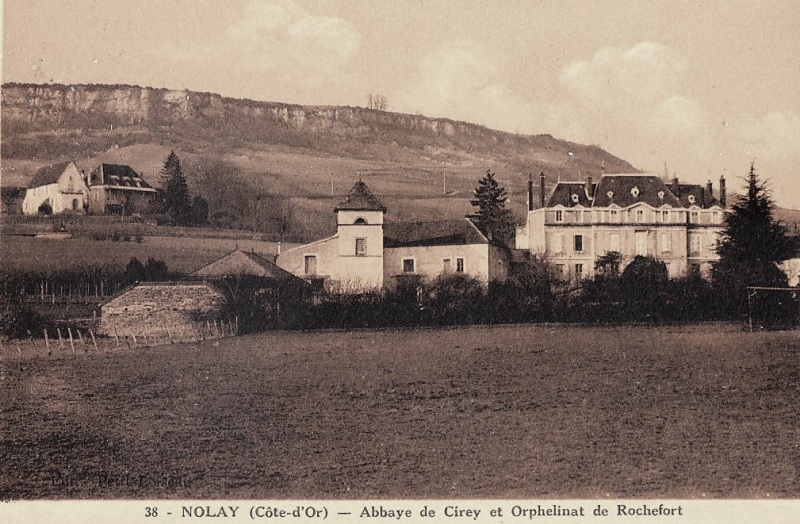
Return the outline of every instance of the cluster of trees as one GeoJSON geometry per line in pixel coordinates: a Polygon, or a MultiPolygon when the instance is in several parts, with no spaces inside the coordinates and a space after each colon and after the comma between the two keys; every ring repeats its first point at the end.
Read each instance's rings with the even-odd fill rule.
{"type": "Polygon", "coordinates": [[[383,95],[379,94],[368,94],[367,99],[368,105],[366,106],[370,109],[378,110],[383,111],[387,111],[389,106],[387,98],[383,95]]]}

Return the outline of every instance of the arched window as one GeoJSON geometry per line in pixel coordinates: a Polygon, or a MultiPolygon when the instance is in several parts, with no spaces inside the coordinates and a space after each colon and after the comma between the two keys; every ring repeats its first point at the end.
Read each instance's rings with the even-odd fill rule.
{"type": "Polygon", "coordinates": [[[367,223],[366,219],[362,218],[364,217],[360,217],[356,219],[354,223],[356,225],[366,225],[367,223]]]}

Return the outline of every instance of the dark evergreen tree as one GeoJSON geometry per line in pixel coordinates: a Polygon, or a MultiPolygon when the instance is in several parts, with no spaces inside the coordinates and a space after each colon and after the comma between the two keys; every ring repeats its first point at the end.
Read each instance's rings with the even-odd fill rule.
{"type": "MultiPolygon", "coordinates": [[[[783,287],[787,285],[786,275],[775,264],[797,255],[798,247],[796,240],[787,234],[787,228],[773,218],[774,205],[768,190],[758,178],[752,164],[747,180],[747,193],[738,197],[725,217],[724,226],[717,248],[720,259],[712,269],[713,283],[718,303],[731,315],[742,316],[748,312],[748,286],[783,287]]],[[[781,315],[779,310],[761,312],[768,316],[781,315]]],[[[777,303],[771,305],[762,303],[766,309],[781,309],[777,303]]],[[[774,301],[783,301],[786,296],[774,295],[774,301]]]]}
{"type": "Polygon", "coordinates": [[[481,231],[488,236],[491,242],[509,247],[514,237],[516,225],[512,213],[504,207],[507,200],[505,189],[498,184],[494,173],[488,169],[486,175],[480,180],[478,185],[474,190],[474,199],[470,200],[471,205],[477,207],[478,211],[470,217],[481,231]]]}
{"type": "Polygon", "coordinates": [[[179,158],[172,150],[167,158],[161,171],[162,185],[162,189],[163,209],[176,224],[185,225],[190,222],[191,214],[191,210],[188,187],[186,179],[182,172],[179,158]]]}

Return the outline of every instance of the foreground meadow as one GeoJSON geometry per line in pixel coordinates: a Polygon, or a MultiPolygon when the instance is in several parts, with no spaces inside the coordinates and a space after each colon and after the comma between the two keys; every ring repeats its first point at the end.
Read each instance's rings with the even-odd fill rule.
{"type": "Polygon", "coordinates": [[[700,326],[616,328],[551,325],[299,333],[284,332],[135,351],[20,358],[8,351],[0,361],[0,498],[431,498],[716,497],[800,497],[800,413],[800,343],[796,332],[744,333],[736,326],[716,324],[700,326]]]}

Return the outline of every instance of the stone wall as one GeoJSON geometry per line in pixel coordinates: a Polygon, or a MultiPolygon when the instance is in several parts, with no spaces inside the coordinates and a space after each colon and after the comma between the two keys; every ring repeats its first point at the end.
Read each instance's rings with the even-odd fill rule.
{"type": "Polygon", "coordinates": [[[139,283],[101,305],[101,314],[98,332],[106,336],[141,335],[163,335],[167,333],[176,337],[184,337],[191,336],[195,330],[194,323],[200,321],[213,320],[219,316],[225,301],[224,295],[210,284],[203,282],[175,282],[173,283],[139,283]]]}

